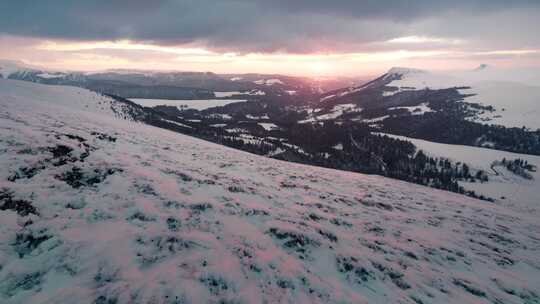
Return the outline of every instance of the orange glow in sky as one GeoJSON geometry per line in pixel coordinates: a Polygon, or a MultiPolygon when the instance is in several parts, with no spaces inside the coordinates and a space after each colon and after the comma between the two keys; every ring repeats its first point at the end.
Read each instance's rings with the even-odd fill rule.
{"type": "MultiPolygon", "coordinates": [[[[538,56],[540,51],[535,49],[471,51],[447,49],[409,50],[405,49],[365,52],[293,54],[279,53],[221,53],[193,45],[173,46],[164,46],[126,40],[112,41],[78,42],[55,40],[46,40],[17,38],[25,43],[14,44],[13,48],[0,49],[0,58],[21,60],[28,64],[60,70],[71,70],[90,71],[112,69],[168,70],[191,71],[210,71],[218,73],[270,73],[309,76],[349,76],[374,75],[384,71],[393,66],[407,66],[437,70],[467,68],[474,67],[492,57],[496,58],[507,57],[512,59],[512,65],[521,57],[525,63],[528,56],[538,56]]],[[[384,42],[390,45],[399,45],[403,43],[419,43],[444,41],[440,38],[408,36],[384,42]]],[[[449,42],[461,45],[463,41],[453,40],[449,42]]],[[[10,38],[0,37],[0,41],[10,38]]],[[[506,63],[501,61],[500,67],[506,63]]]]}

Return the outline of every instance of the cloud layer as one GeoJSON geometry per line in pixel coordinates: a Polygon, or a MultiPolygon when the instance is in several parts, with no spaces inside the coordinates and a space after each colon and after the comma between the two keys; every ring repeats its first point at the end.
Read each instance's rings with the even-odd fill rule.
{"type": "Polygon", "coordinates": [[[539,48],[540,38],[535,29],[540,27],[540,0],[520,0],[508,1],[498,0],[456,1],[400,0],[387,1],[365,0],[347,0],[337,1],[315,0],[232,0],[228,1],[194,0],[161,0],[157,1],[137,0],[104,0],[84,1],[56,0],[46,1],[20,0],[0,2],[0,33],[9,35],[81,41],[92,41],[126,39],[162,45],[189,45],[200,46],[219,51],[229,51],[242,53],[279,51],[293,53],[370,51],[402,48],[407,39],[402,39],[402,43],[383,43],[403,37],[428,37],[421,44],[411,40],[409,48],[440,47],[446,43],[450,47],[456,47],[455,41],[468,42],[470,48],[487,50],[492,49],[539,48]]]}

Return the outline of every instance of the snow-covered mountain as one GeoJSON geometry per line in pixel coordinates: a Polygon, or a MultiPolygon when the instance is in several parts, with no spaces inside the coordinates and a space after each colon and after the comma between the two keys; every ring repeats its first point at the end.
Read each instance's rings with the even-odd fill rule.
{"type": "Polygon", "coordinates": [[[517,201],[534,209],[540,197],[537,191],[540,177],[537,170],[531,167],[531,175],[525,178],[507,170],[501,164],[502,160],[525,160],[533,166],[539,167],[540,132],[535,130],[540,128],[540,86],[534,86],[532,70],[518,72],[498,69],[487,65],[480,65],[477,69],[457,72],[436,72],[407,68],[393,68],[383,75],[362,86],[346,88],[323,95],[318,105],[302,123],[318,123],[335,121],[344,124],[354,121],[367,124],[395,138],[410,141],[419,149],[433,157],[446,158],[484,172],[489,180],[481,183],[460,180],[459,185],[503,203],[513,204],[517,201]]]}
{"type": "Polygon", "coordinates": [[[22,62],[10,60],[4,60],[0,59],[0,78],[7,78],[11,75],[14,74],[27,72],[36,70],[31,67],[27,65],[22,62]]]}
{"type": "Polygon", "coordinates": [[[52,86],[0,79],[0,271],[0,302],[5,303],[534,303],[540,300],[540,228],[538,214],[385,178],[288,163],[256,156],[129,120],[133,109],[110,98],[79,88],[52,86]]]}
{"type": "Polygon", "coordinates": [[[406,103],[414,106],[424,102],[430,102],[425,93],[429,95],[446,94],[454,89],[457,94],[457,101],[462,100],[475,106],[467,109],[477,113],[468,119],[476,122],[520,128],[524,126],[533,130],[540,129],[540,120],[536,118],[540,113],[540,69],[514,69],[508,70],[495,68],[484,64],[475,69],[466,71],[435,72],[410,68],[395,67],[380,77],[361,86],[344,88],[330,92],[321,95],[318,107],[322,108],[342,104],[356,103],[360,109],[389,107],[396,106],[391,103],[406,103]],[[483,111],[478,111],[476,106],[484,107],[483,111]]]}
{"type": "Polygon", "coordinates": [[[449,72],[441,73],[399,68],[391,69],[387,74],[387,78],[392,76],[396,79],[385,85],[389,87],[396,87],[397,90],[386,92],[386,96],[392,95],[401,92],[427,89],[436,90],[460,87],[467,87],[467,89],[460,89],[461,93],[469,95],[464,101],[493,107],[493,111],[485,112],[477,116],[474,121],[502,125],[508,127],[525,127],[533,129],[540,129],[540,121],[538,117],[540,113],[540,72],[534,73],[530,71],[508,71],[497,69],[487,65],[482,65],[478,68],[471,71],[449,72]]]}
{"type": "Polygon", "coordinates": [[[521,69],[516,68],[510,69],[499,68],[484,64],[480,64],[476,69],[469,70],[432,71],[413,68],[401,67],[394,67],[388,70],[382,77],[384,79],[395,78],[395,82],[387,85],[392,87],[392,84],[401,85],[406,89],[421,89],[426,88],[434,89],[471,86],[478,83],[485,82],[509,82],[532,86],[538,86],[540,83],[540,72],[537,68],[521,69]]]}

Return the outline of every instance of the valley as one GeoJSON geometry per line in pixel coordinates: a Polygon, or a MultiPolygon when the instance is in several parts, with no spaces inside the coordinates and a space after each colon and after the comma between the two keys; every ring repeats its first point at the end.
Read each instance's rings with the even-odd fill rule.
{"type": "MultiPolygon", "coordinates": [[[[461,145],[533,155],[540,155],[540,130],[536,129],[536,120],[526,120],[527,115],[535,117],[537,90],[527,81],[522,84],[505,80],[499,71],[484,67],[484,69],[450,74],[445,74],[405,68],[393,68],[383,75],[358,86],[322,91],[318,83],[306,79],[277,75],[219,75],[208,73],[179,73],[175,74],[145,73],[134,71],[93,74],[88,77],[109,83],[121,81],[131,85],[144,85],[152,88],[151,84],[167,85],[185,89],[182,85],[198,85],[197,90],[207,90],[212,99],[162,99],[129,98],[104,92],[121,103],[141,105],[137,119],[146,123],[256,154],[283,160],[324,167],[385,176],[464,194],[489,201],[511,200],[514,195],[496,190],[503,184],[534,189],[534,184],[515,178],[499,179],[488,166],[481,166],[448,153],[424,156],[425,151],[415,138],[442,144],[461,145]],[[510,95],[501,93],[520,87],[527,88],[516,101],[510,95]],[[385,138],[380,133],[397,135],[385,138]],[[522,106],[510,107],[510,101],[522,106]],[[524,122],[520,128],[516,121],[524,122]]],[[[57,84],[75,78],[74,74],[60,74],[37,81],[35,77],[45,72],[12,68],[9,78],[49,83],[54,78],[57,84]]],[[[540,164],[536,157],[530,163],[537,168],[540,164]]],[[[489,163],[501,160],[490,156],[489,163]]],[[[534,201],[537,197],[534,193],[529,196],[534,201]]]]}

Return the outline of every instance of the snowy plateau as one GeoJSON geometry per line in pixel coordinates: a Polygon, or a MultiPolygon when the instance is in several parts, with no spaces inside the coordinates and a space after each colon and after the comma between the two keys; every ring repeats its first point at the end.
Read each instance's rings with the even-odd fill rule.
{"type": "Polygon", "coordinates": [[[129,105],[81,88],[43,85],[0,78],[0,303],[536,303],[540,303],[540,224],[537,210],[525,211],[518,206],[493,203],[386,178],[289,163],[253,155],[133,121],[129,105]]]}

